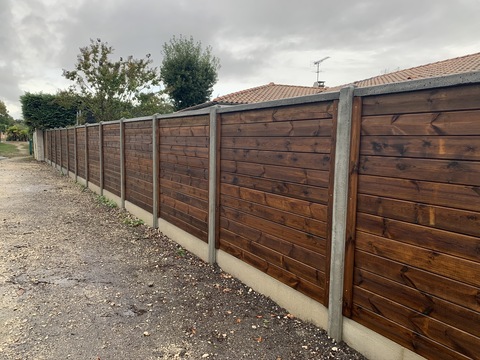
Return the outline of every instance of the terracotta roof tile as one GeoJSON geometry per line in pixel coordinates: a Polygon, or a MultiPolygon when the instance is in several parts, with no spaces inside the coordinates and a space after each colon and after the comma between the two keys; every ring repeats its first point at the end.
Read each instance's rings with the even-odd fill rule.
{"type": "Polygon", "coordinates": [[[352,83],[358,87],[363,87],[387,84],[411,80],[428,78],[476,71],[480,71],[480,53],[478,53],[445,60],[393,72],[363,80],[352,83]]]}
{"type": "Polygon", "coordinates": [[[269,84],[244,90],[215,98],[212,101],[219,104],[240,104],[255,103],[301,96],[316,94],[325,91],[325,88],[300,86],[275,84],[272,82],[269,84]]]}

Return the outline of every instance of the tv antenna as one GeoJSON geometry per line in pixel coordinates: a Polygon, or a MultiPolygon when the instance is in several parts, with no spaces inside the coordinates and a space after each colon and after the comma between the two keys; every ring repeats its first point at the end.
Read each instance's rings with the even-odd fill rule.
{"type": "Polygon", "coordinates": [[[317,67],[316,73],[317,75],[317,79],[316,77],[317,83],[319,83],[319,79],[320,65],[320,64],[331,57],[328,56],[326,57],[325,57],[321,59],[314,62],[314,66],[315,64],[317,67]]]}

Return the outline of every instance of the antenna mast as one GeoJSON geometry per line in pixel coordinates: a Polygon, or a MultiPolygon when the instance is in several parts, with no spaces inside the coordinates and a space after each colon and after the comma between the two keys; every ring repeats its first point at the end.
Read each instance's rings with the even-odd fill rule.
{"type": "Polygon", "coordinates": [[[330,58],[328,55],[327,57],[325,57],[321,59],[314,62],[314,65],[318,66],[317,67],[316,73],[317,75],[317,79],[316,77],[317,83],[319,83],[319,79],[320,65],[322,62],[330,58]]]}

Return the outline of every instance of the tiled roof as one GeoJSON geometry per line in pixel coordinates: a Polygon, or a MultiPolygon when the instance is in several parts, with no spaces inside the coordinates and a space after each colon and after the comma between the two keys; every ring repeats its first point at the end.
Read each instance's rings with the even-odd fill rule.
{"type": "Polygon", "coordinates": [[[480,53],[479,53],[459,57],[445,60],[407,69],[397,71],[359,81],[352,83],[358,87],[365,87],[399,82],[411,80],[428,78],[476,71],[480,71],[480,53]]]}
{"type": "Polygon", "coordinates": [[[269,84],[244,90],[218,97],[211,101],[218,104],[234,105],[232,104],[242,104],[255,103],[282,99],[315,94],[325,91],[325,88],[300,86],[286,85],[276,84],[272,82],[269,84]]]}

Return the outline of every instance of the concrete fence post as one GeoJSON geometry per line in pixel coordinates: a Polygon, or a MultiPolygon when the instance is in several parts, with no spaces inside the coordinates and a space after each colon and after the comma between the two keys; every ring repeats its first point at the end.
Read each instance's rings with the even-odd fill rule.
{"type": "Polygon", "coordinates": [[[125,209],[125,192],[126,188],[125,179],[125,138],[124,134],[125,130],[124,126],[124,119],[123,117],[120,121],[120,162],[121,194],[121,208],[125,209]]]}
{"type": "Polygon", "coordinates": [[[153,228],[158,228],[158,212],[159,190],[158,182],[159,180],[159,165],[158,167],[159,150],[157,138],[158,120],[158,114],[154,114],[152,118],[152,166],[153,170],[152,177],[152,197],[153,199],[152,206],[153,228]]]}
{"type": "Polygon", "coordinates": [[[89,177],[88,166],[88,126],[89,125],[85,124],[85,150],[85,187],[89,188],[88,187],[88,181],[89,177]]]}
{"type": "Polygon", "coordinates": [[[34,136],[33,135],[34,143],[34,156],[37,161],[44,161],[45,159],[44,153],[45,155],[44,148],[45,145],[44,140],[44,131],[39,129],[35,129],[34,136]]]}
{"type": "Polygon", "coordinates": [[[103,196],[104,184],[104,171],[103,150],[103,122],[98,123],[98,129],[99,149],[99,172],[100,180],[99,178],[100,192],[100,196],[103,196]]]}
{"type": "Polygon", "coordinates": [[[216,218],[217,177],[217,107],[210,108],[209,135],[209,182],[208,225],[208,260],[211,265],[216,263],[216,218]]]}
{"type": "Polygon", "coordinates": [[[341,341],[343,334],[343,289],[345,258],[345,244],[346,232],[349,174],[349,166],[352,116],[353,106],[354,87],[350,86],[341,89],[338,109],[335,151],[334,189],[333,198],[331,251],[330,274],[328,318],[328,334],[337,341],[341,341]]]}

